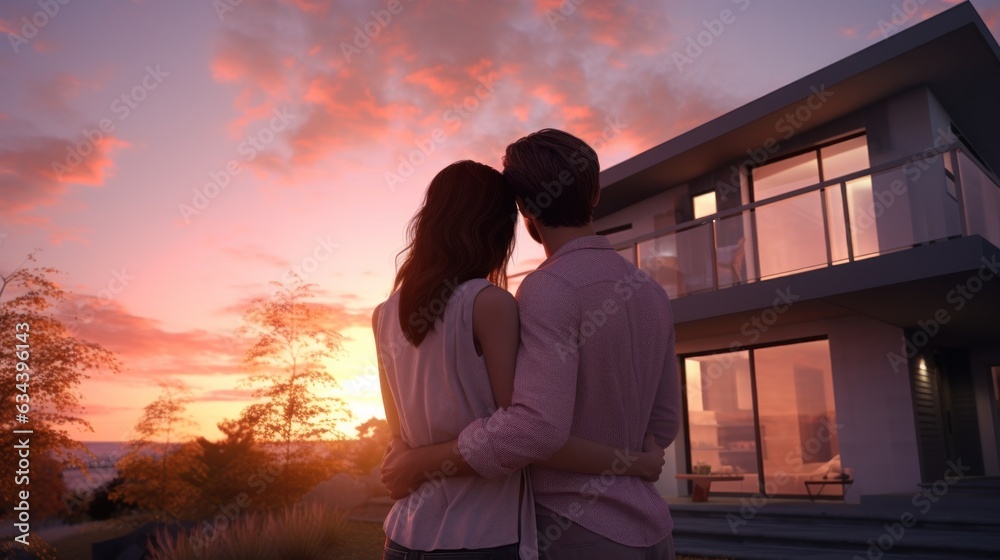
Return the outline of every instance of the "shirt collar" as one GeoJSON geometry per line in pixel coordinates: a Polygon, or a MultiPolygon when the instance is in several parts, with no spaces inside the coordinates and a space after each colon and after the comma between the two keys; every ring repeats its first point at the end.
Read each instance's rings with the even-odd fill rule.
{"type": "Polygon", "coordinates": [[[540,264],[539,268],[548,265],[568,253],[576,250],[595,249],[613,249],[609,241],[605,236],[597,235],[590,235],[577,238],[570,241],[562,246],[552,255],[540,264]]]}

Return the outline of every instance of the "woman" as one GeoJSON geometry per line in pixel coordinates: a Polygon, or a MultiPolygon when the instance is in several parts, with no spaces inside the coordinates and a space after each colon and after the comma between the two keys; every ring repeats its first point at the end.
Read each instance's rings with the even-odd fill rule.
{"type": "MultiPolygon", "coordinates": [[[[519,325],[516,300],[507,292],[505,271],[512,252],[517,214],[515,201],[498,171],[477,162],[461,161],[446,167],[430,182],[423,205],[409,225],[410,242],[396,276],[393,293],[372,315],[378,355],[384,407],[392,435],[413,448],[453,439],[474,419],[487,416],[496,408],[510,406],[519,338],[519,325]]],[[[448,465],[442,465],[442,471],[407,497],[395,503],[384,524],[387,537],[384,559],[406,559],[408,551],[463,551],[461,558],[515,559],[536,557],[534,504],[525,472],[506,479],[487,479],[473,476],[448,478],[448,465]]],[[[619,450],[572,437],[566,447],[543,465],[547,467],[596,474],[606,472],[619,450]]],[[[663,456],[645,454],[625,474],[637,476],[658,474],[663,456]]]]}

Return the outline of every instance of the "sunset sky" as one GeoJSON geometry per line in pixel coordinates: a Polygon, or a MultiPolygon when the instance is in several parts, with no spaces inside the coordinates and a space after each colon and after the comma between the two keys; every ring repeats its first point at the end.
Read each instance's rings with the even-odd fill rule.
{"type": "MultiPolygon", "coordinates": [[[[38,264],[63,270],[59,283],[74,293],[61,314],[74,333],[119,353],[121,374],[93,373],[81,388],[93,431],[75,434],[85,441],[120,441],[165,384],[188,386],[199,433],[217,436],[216,421],[237,415],[249,400],[237,382],[246,375],[234,335],[249,300],[270,294],[268,283],[297,268],[317,290],[346,340],[341,358],[330,364],[355,415],[353,425],[382,412],[369,320],[372,308],[388,296],[406,226],[434,173],[453,161],[473,158],[498,168],[505,144],[541,127],[560,127],[594,144],[604,169],[953,6],[943,0],[712,0],[601,2],[595,0],[480,2],[297,0],[43,0],[0,3],[0,162],[0,273],[8,274],[36,247],[38,264]],[[706,47],[692,48],[700,32],[706,47]]],[[[513,271],[531,269],[543,252],[521,233],[513,271]]],[[[972,2],[995,34],[1000,30],[1000,0],[972,2]]]]}

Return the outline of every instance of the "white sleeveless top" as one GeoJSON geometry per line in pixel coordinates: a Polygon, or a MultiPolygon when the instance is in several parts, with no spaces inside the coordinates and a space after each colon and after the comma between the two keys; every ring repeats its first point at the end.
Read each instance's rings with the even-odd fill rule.
{"type": "MultiPolygon", "coordinates": [[[[381,307],[376,339],[393,401],[399,414],[401,437],[412,448],[456,439],[464,428],[475,419],[487,417],[497,408],[484,359],[476,353],[473,335],[473,309],[475,298],[483,288],[491,285],[487,279],[473,279],[460,284],[451,295],[443,315],[427,333],[420,346],[415,348],[404,337],[399,322],[399,293],[394,292],[381,307]]],[[[508,478],[488,479],[476,476],[451,477],[436,476],[406,498],[396,502],[385,520],[384,531],[390,539],[410,549],[421,550],[490,548],[521,542],[521,559],[537,559],[534,505],[525,469],[508,478]]]]}

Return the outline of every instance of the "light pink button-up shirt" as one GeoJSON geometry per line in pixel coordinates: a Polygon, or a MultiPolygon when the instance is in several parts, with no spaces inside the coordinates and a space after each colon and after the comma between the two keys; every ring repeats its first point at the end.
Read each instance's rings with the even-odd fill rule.
{"type": "MultiPolygon", "coordinates": [[[[517,292],[521,322],[521,346],[518,355],[512,406],[469,424],[458,438],[462,456],[483,477],[504,477],[525,466],[548,458],[563,445],[570,433],[617,448],[641,451],[645,434],[652,433],[663,447],[673,442],[680,424],[680,395],[672,313],[666,293],[653,279],[617,254],[603,236],[586,236],[567,243],[524,279],[517,292]]],[[[531,477],[536,503],[563,516],[596,533],[621,544],[639,547],[650,546],[664,539],[674,527],[668,507],[651,482],[636,477],[576,474],[532,466],[531,477]]]]}

